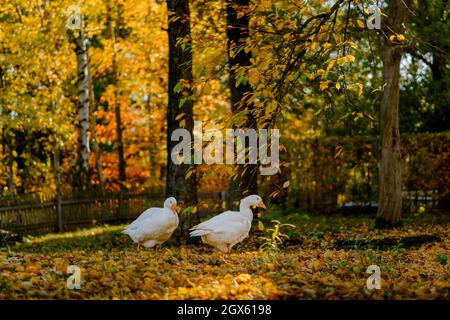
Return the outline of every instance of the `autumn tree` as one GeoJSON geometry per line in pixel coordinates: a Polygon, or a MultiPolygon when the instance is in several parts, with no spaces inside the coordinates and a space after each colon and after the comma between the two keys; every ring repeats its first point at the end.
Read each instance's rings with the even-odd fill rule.
{"type": "Polygon", "coordinates": [[[412,1],[392,0],[388,2],[387,18],[383,19],[382,30],[386,37],[384,44],[381,50],[383,89],[380,111],[381,149],[381,157],[379,165],[379,197],[377,219],[377,226],[394,226],[399,224],[401,219],[402,201],[402,173],[400,143],[399,118],[399,96],[400,74],[400,63],[404,52],[403,45],[405,26],[411,8],[410,8],[412,1]]]}
{"type": "MultiPolygon", "coordinates": [[[[253,104],[247,100],[252,90],[246,72],[242,73],[240,69],[248,68],[251,64],[251,51],[247,49],[247,40],[249,36],[249,22],[250,18],[249,13],[250,0],[227,0],[227,46],[229,70],[229,84],[231,108],[232,112],[237,120],[232,124],[236,127],[244,129],[257,129],[257,121],[253,112],[254,108],[253,104]]],[[[250,194],[257,194],[258,164],[250,164],[247,160],[245,165],[236,165],[229,185],[227,197],[227,207],[231,208],[238,201],[242,198],[250,194]]]]}
{"type": "MultiPolygon", "coordinates": [[[[167,165],[166,196],[174,196],[179,201],[183,201],[186,206],[196,205],[197,199],[196,175],[192,165],[183,163],[179,164],[172,163],[171,152],[173,148],[178,142],[171,139],[173,133],[176,129],[181,128],[188,130],[192,138],[194,125],[193,115],[192,84],[193,80],[192,65],[192,43],[190,37],[190,12],[188,0],[168,0],[167,3],[169,21],[168,26],[169,54],[169,72],[167,118],[167,165]]],[[[190,221],[189,216],[181,216],[180,228],[183,234],[189,227],[190,221]]],[[[190,155],[183,156],[190,159],[190,155]]]]}

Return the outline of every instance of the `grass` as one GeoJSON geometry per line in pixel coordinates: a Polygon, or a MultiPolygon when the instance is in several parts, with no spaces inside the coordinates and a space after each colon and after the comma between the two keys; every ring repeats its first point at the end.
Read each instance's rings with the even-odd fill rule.
{"type": "MultiPolygon", "coordinates": [[[[368,217],[318,216],[292,213],[286,216],[276,213],[269,217],[296,225],[295,230],[285,230],[290,237],[277,251],[263,251],[259,249],[264,231],[253,230],[249,237],[229,254],[222,254],[200,244],[177,245],[168,242],[159,253],[150,248],[138,252],[130,239],[121,233],[123,226],[105,226],[65,233],[30,238],[28,242],[10,247],[10,253],[6,248],[0,249],[0,299],[438,299],[450,299],[450,286],[448,281],[450,248],[450,225],[445,217],[434,220],[414,217],[405,219],[403,227],[391,230],[376,230],[372,228],[373,219],[368,217]],[[438,236],[440,241],[423,242],[416,246],[404,247],[396,243],[381,247],[367,245],[367,241],[376,242],[385,239],[404,239],[419,236],[438,236]],[[381,290],[369,290],[366,286],[368,265],[377,264],[381,268],[382,286],[381,290]],[[69,290],[66,285],[68,265],[77,265],[81,272],[81,290],[69,290]],[[354,245],[348,247],[337,247],[338,241],[348,241],[354,245]]],[[[267,227],[271,219],[263,216],[262,220],[267,227]]]]}

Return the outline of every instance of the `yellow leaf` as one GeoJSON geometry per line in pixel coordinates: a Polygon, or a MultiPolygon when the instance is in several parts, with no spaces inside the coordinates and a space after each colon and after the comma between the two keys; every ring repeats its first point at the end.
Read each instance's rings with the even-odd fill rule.
{"type": "Polygon", "coordinates": [[[363,91],[363,85],[359,83],[356,84],[356,85],[358,88],[358,96],[362,96],[361,95],[363,91]]]}
{"type": "Polygon", "coordinates": [[[328,85],[329,81],[321,81],[320,84],[320,90],[322,91],[328,88],[328,85]]]}
{"type": "Polygon", "coordinates": [[[333,68],[334,65],[336,61],[337,60],[333,59],[329,61],[327,68],[327,70],[331,70],[329,69],[333,68]]]}
{"type": "Polygon", "coordinates": [[[258,70],[254,68],[252,69],[250,69],[248,75],[248,80],[251,86],[253,86],[259,82],[260,78],[260,74],[258,70]]]}
{"type": "Polygon", "coordinates": [[[365,25],[363,21],[359,20],[357,20],[357,25],[361,28],[365,28],[365,25]]]}
{"type": "Polygon", "coordinates": [[[306,72],[305,73],[305,74],[308,78],[309,79],[311,80],[314,79],[314,75],[310,73],[306,72]]]}
{"type": "Polygon", "coordinates": [[[357,44],[351,41],[347,41],[347,44],[354,49],[358,48],[357,47],[357,44]]]}
{"type": "Polygon", "coordinates": [[[398,36],[396,37],[399,42],[403,42],[401,41],[405,40],[405,38],[403,34],[398,34],[400,35],[396,35],[398,36]]]}
{"type": "Polygon", "coordinates": [[[339,65],[343,65],[344,63],[351,62],[355,61],[355,57],[351,55],[349,55],[344,57],[338,58],[338,60],[337,61],[339,65]]]}
{"type": "Polygon", "coordinates": [[[314,260],[313,265],[313,269],[316,270],[319,268],[319,261],[318,260],[314,260]]]}
{"type": "Polygon", "coordinates": [[[245,283],[251,280],[251,275],[247,274],[241,274],[236,277],[236,281],[240,283],[245,283]]]}
{"type": "Polygon", "coordinates": [[[264,231],[265,228],[263,224],[259,219],[258,222],[258,230],[263,231],[264,231]]]}

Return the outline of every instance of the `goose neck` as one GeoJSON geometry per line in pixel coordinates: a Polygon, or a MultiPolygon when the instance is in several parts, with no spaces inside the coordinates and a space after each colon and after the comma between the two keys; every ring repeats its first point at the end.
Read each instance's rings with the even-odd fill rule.
{"type": "Polygon", "coordinates": [[[253,217],[253,213],[250,207],[251,206],[244,202],[241,202],[239,209],[241,213],[247,215],[251,220],[253,217]]]}

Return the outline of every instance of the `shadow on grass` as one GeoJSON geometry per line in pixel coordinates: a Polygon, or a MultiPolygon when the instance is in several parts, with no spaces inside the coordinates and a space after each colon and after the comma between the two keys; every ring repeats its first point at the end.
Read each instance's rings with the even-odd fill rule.
{"type": "Polygon", "coordinates": [[[336,249],[354,249],[361,250],[366,249],[389,250],[395,248],[408,248],[412,247],[416,248],[428,243],[432,244],[435,242],[440,242],[442,241],[440,237],[436,235],[415,235],[417,236],[395,237],[390,237],[379,239],[374,239],[370,240],[366,239],[362,239],[352,240],[354,239],[337,240],[334,245],[336,249]]]}
{"type": "MultiPolygon", "coordinates": [[[[126,225],[114,226],[110,226],[106,225],[72,232],[59,233],[36,237],[29,239],[29,241],[10,246],[11,251],[31,253],[45,253],[68,252],[75,250],[90,252],[95,252],[100,250],[105,251],[110,251],[114,249],[124,251],[133,250],[137,250],[136,244],[131,240],[129,236],[121,233],[126,225]]],[[[162,248],[170,248],[179,247],[179,245],[174,237],[173,237],[163,244],[162,248]]],[[[200,247],[201,240],[196,238],[189,241],[187,245],[191,248],[200,247]]],[[[141,247],[141,250],[156,250],[153,248],[145,248],[141,247]]]]}

